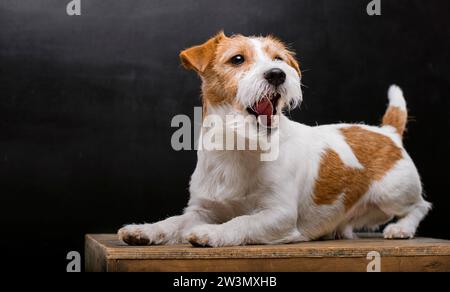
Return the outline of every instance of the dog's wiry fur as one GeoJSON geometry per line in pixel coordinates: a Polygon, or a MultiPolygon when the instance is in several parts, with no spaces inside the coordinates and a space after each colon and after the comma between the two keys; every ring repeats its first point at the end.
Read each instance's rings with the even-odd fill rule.
{"type": "Polygon", "coordinates": [[[223,116],[237,113],[247,116],[259,99],[276,91],[281,96],[274,113],[280,118],[275,126],[279,132],[279,157],[273,161],[260,161],[259,151],[215,150],[198,150],[198,162],[190,183],[190,200],[183,214],[153,224],[129,225],[119,230],[119,237],[129,244],[172,244],[188,242],[201,246],[224,246],[250,244],[277,244],[313,240],[330,235],[334,238],[354,238],[353,230],[363,228],[375,228],[397,217],[397,222],[388,225],[384,230],[385,238],[412,238],[420,222],[432,206],[423,199],[421,182],[416,167],[403,147],[402,138],[407,118],[406,104],[401,89],[395,85],[391,87],[388,94],[390,102],[380,127],[355,124],[340,124],[311,127],[294,122],[283,115],[282,110],[295,107],[302,101],[300,68],[292,53],[278,40],[272,37],[246,37],[239,35],[228,37],[220,33],[203,44],[188,49],[180,53],[182,64],[188,69],[196,70],[202,80],[202,95],[204,115],[213,114],[223,116]],[[284,83],[275,87],[267,83],[262,75],[272,68],[278,68],[287,75],[284,83]],[[229,59],[238,54],[244,56],[246,61],[238,66],[229,63],[229,59]]]}

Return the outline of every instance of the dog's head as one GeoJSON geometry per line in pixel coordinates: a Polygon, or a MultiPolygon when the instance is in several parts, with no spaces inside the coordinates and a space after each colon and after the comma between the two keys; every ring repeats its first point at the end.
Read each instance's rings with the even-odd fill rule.
{"type": "Polygon", "coordinates": [[[274,116],[279,115],[284,108],[292,108],[296,106],[302,101],[301,82],[301,72],[298,63],[295,59],[293,53],[287,49],[283,43],[274,37],[247,37],[240,35],[228,37],[221,32],[203,44],[186,49],[180,53],[181,61],[185,68],[195,70],[201,77],[203,82],[202,89],[204,107],[227,104],[231,105],[234,109],[244,115],[254,115],[261,122],[259,117],[263,117],[266,124],[271,126],[274,116]]]}

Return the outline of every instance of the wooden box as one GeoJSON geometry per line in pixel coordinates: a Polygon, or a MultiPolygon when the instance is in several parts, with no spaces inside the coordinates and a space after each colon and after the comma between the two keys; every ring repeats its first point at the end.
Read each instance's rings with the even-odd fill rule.
{"type": "Polygon", "coordinates": [[[85,258],[85,270],[91,272],[103,271],[112,272],[240,272],[297,272],[304,271],[345,271],[366,272],[369,264],[376,258],[367,255],[371,252],[376,252],[369,255],[379,254],[381,272],[406,271],[450,271],[450,241],[427,238],[418,238],[411,240],[386,240],[373,236],[356,240],[322,241],[282,245],[260,246],[246,246],[215,248],[200,248],[187,245],[165,246],[147,246],[143,247],[129,246],[118,240],[116,235],[106,234],[93,234],[86,235],[85,258]]]}

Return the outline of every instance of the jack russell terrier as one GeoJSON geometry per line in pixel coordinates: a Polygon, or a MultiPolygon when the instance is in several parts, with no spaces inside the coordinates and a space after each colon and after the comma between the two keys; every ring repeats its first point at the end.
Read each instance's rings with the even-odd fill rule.
{"type": "MultiPolygon", "coordinates": [[[[413,238],[420,222],[432,206],[423,199],[421,181],[414,163],[403,147],[402,138],[407,120],[406,104],[401,89],[393,84],[388,91],[389,105],[380,126],[370,126],[359,124],[337,124],[311,127],[289,120],[282,112],[302,103],[301,72],[293,53],[280,41],[273,37],[246,37],[239,35],[228,37],[221,32],[203,44],[181,51],[180,56],[183,67],[196,71],[202,79],[202,97],[204,117],[213,114],[224,117],[229,114],[256,117],[253,126],[263,129],[267,125],[266,135],[279,134],[279,155],[274,161],[261,161],[258,151],[226,150],[199,150],[197,165],[190,182],[190,200],[183,214],[153,224],[127,225],[118,231],[119,238],[130,245],[149,245],[189,243],[195,246],[209,246],[213,247],[252,244],[277,244],[307,241],[323,238],[355,239],[354,229],[374,229],[396,218],[397,220],[384,228],[384,237],[388,239],[400,239],[413,238]]],[[[202,126],[201,138],[206,133],[202,126]]]]}

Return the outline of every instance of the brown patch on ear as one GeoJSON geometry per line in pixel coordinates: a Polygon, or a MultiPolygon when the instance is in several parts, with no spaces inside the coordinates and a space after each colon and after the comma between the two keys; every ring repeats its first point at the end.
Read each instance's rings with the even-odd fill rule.
{"type": "Polygon", "coordinates": [[[381,180],[384,176],[395,164],[398,160],[402,159],[402,150],[394,144],[390,138],[381,134],[370,131],[357,126],[340,129],[346,141],[353,151],[359,162],[363,165],[364,169],[358,169],[346,166],[334,150],[328,149],[323,156],[321,161],[318,178],[316,181],[314,191],[314,202],[318,205],[329,205],[334,203],[344,193],[344,205],[347,210],[351,208],[369,189],[372,182],[381,180]]]}
{"type": "Polygon", "coordinates": [[[191,69],[196,71],[197,73],[202,74],[214,58],[217,46],[222,40],[226,38],[225,34],[221,31],[215,36],[210,39],[206,42],[200,45],[189,48],[181,52],[179,56],[182,64],[186,69],[191,69]]]}
{"type": "Polygon", "coordinates": [[[300,77],[301,76],[302,76],[299,64],[295,57],[294,56],[292,52],[289,52],[287,56],[288,60],[288,64],[296,70],[300,77]]]}

